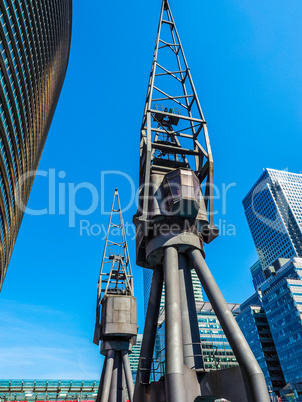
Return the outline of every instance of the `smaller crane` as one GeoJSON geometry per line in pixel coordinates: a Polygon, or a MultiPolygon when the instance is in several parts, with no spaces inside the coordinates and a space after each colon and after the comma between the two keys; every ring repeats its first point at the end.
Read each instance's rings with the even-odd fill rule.
{"type": "Polygon", "coordinates": [[[99,278],[97,295],[96,322],[93,342],[98,345],[101,340],[101,352],[105,357],[97,398],[96,402],[126,402],[125,379],[127,387],[129,402],[133,401],[134,385],[129,360],[129,355],[136,340],[137,330],[136,300],[133,289],[133,279],[121,209],[118,190],[115,189],[105,244],[99,278]]]}

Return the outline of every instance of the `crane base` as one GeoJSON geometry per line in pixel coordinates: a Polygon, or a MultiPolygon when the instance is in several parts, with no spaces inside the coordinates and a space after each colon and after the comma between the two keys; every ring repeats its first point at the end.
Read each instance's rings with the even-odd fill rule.
{"type": "MultiPolygon", "coordinates": [[[[184,373],[186,388],[186,402],[195,402],[202,401],[201,396],[204,397],[208,396],[211,397],[223,398],[232,402],[248,402],[252,401],[251,396],[247,395],[246,386],[239,366],[215,371],[191,370],[184,366],[184,373]]],[[[165,377],[163,376],[159,381],[148,384],[140,384],[136,389],[134,400],[134,402],[166,402],[167,400],[165,386],[165,377]]]]}

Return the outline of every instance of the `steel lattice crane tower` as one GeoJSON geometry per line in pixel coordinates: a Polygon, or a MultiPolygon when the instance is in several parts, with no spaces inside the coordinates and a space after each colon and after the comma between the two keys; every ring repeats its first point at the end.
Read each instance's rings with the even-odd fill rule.
{"type": "Polygon", "coordinates": [[[141,129],[139,183],[140,187],[138,211],[133,219],[136,226],[136,242],[137,264],[145,268],[153,269],[153,276],[143,338],[134,396],[134,402],[156,401],[177,402],[190,402],[202,400],[203,395],[214,395],[227,398],[233,401],[268,402],[269,398],[263,374],[257,362],[226,303],[205,261],[204,243],[209,243],[217,237],[218,231],[214,224],[213,189],[213,161],[207,127],[171,11],[167,0],[163,0],[141,129]],[[196,272],[241,367],[209,373],[204,370],[191,276],[192,268],[196,272]],[[155,384],[149,383],[163,281],[165,285],[165,369],[164,380],[155,384]]]}
{"type": "Polygon", "coordinates": [[[96,402],[126,402],[125,380],[127,385],[129,401],[133,402],[133,380],[129,360],[129,354],[132,350],[132,346],[135,342],[137,330],[136,300],[133,289],[133,279],[119,197],[118,190],[115,189],[103,255],[99,278],[97,296],[96,321],[94,337],[94,343],[98,345],[101,340],[101,352],[105,357],[97,398],[96,402]]]}

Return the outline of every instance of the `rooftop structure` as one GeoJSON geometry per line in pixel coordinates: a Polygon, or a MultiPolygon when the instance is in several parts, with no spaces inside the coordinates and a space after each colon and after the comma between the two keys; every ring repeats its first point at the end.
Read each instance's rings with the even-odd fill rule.
{"type": "Polygon", "coordinates": [[[80,402],[85,401],[94,401],[96,400],[99,383],[98,381],[90,381],[86,380],[82,381],[76,380],[0,380],[0,401],[6,402],[17,401],[37,402],[38,401],[76,401],[80,402]]]}

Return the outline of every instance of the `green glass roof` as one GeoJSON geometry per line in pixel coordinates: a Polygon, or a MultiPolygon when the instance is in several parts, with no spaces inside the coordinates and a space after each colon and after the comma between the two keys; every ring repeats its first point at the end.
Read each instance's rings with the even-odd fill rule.
{"type": "Polygon", "coordinates": [[[54,400],[59,401],[95,401],[96,399],[99,383],[99,381],[91,380],[93,381],[85,380],[84,381],[78,380],[4,380],[0,380],[0,402],[13,401],[50,401],[54,400]]]}

